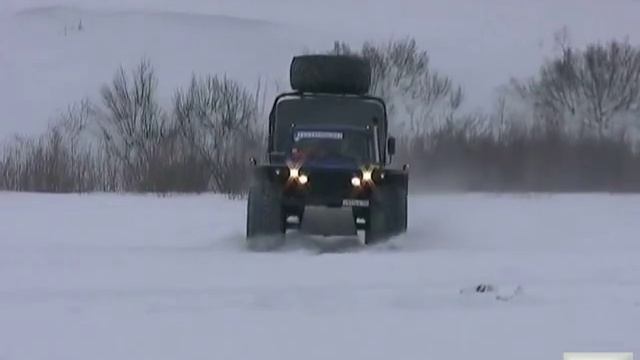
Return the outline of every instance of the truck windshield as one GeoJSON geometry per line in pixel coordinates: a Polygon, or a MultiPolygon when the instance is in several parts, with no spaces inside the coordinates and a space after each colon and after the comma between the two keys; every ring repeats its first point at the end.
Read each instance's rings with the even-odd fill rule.
{"type": "Polygon", "coordinates": [[[365,163],[375,161],[375,151],[373,142],[370,136],[364,131],[347,131],[305,130],[296,130],[293,135],[293,141],[291,151],[291,155],[293,159],[307,160],[342,160],[359,163],[365,163]]]}

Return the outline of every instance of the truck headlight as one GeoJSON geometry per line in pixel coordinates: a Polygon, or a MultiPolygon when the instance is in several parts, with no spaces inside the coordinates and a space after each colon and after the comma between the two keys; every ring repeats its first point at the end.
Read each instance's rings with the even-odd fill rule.
{"type": "Polygon", "coordinates": [[[362,172],[362,180],[365,182],[371,182],[372,180],[372,174],[373,172],[369,170],[366,170],[362,172]]]}
{"type": "Polygon", "coordinates": [[[356,176],[353,176],[351,180],[351,184],[355,187],[360,187],[362,182],[360,178],[356,176]]]}
{"type": "Polygon", "coordinates": [[[308,176],[304,174],[300,174],[297,179],[299,183],[303,185],[307,183],[308,181],[308,176]]]}
{"type": "Polygon", "coordinates": [[[289,176],[290,180],[296,181],[298,183],[302,185],[305,185],[309,180],[308,176],[300,171],[299,168],[295,167],[290,167],[289,170],[289,176]]]}

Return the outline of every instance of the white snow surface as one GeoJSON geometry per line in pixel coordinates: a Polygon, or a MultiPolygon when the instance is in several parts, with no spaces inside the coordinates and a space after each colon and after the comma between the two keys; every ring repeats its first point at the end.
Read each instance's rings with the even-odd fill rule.
{"type": "Polygon", "coordinates": [[[508,82],[511,77],[525,77],[535,73],[544,59],[554,51],[554,33],[566,26],[574,45],[581,46],[588,42],[628,37],[633,44],[640,42],[640,0],[395,0],[322,0],[109,0],[1,0],[0,8],[0,140],[17,133],[41,132],[46,125],[70,104],[87,97],[98,101],[100,86],[109,82],[120,64],[129,69],[145,56],[157,69],[164,104],[169,104],[174,88],[187,85],[192,73],[210,73],[225,74],[251,87],[261,79],[272,92],[288,89],[288,67],[292,56],[305,51],[316,51],[330,48],[334,40],[344,40],[357,47],[364,40],[385,41],[412,35],[430,55],[435,68],[452,77],[466,89],[468,109],[492,107],[496,88],[508,82]],[[83,31],[76,31],[80,20],[83,25],[83,31]]]}
{"type": "Polygon", "coordinates": [[[479,194],[422,194],[410,198],[410,232],[388,244],[366,249],[351,241],[329,245],[316,239],[295,235],[281,252],[252,254],[243,248],[244,202],[212,195],[172,196],[102,195],[47,195],[0,193],[0,360],[222,359],[561,359],[564,351],[640,351],[640,272],[638,227],[640,196],[587,195],[527,196],[479,194]],[[489,284],[493,291],[476,293],[475,286],[489,284]]]}

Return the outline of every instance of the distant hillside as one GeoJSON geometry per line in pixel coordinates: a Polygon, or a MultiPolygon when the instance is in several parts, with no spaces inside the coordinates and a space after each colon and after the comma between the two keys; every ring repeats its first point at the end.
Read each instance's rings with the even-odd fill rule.
{"type": "Polygon", "coordinates": [[[573,42],[578,45],[591,41],[628,36],[634,44],[640,42],[640,28],[637,24],[640,2],[629,0],[606,1],[590,0],[549,0],[527,1],[515,0],[351,1],[348,6],[339,0],[312,1],[273,0],[269,1],[230,0],[210,1],[200,0],[168,1],[135,0],[97,1],[12,0],[1,2],[0,15],[0,139],[18,131],[29,132],[41,130],[50,118],[69,104],[85,96],[95,97],[100,85],[110,79],[119,65],[130,65],[147,56],[158,70],[162,89],[168,101],[172,89],[187,82],[192,72],[223,72],[251,86],[261,78],[273,84],[279,79],[284,86],[291,55],[302,51],[328,48],[335,39],[357,43],[367,39],[387,40],[392,37],[414,36],[422,47],[430,51],[435,66],[453,77],[467,89],[467,106],[491,107],[495,88],[514,76],[524,76],[534,73],[543,59],[553,50],[553,33],[565,25],[573,42]]]}

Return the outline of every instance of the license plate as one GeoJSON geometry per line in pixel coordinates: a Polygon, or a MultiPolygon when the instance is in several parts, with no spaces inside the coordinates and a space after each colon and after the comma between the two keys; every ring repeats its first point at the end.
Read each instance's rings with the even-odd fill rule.
{"type": "Polygon", "coordinates": [[[342,206],[353,207],[368,207],[369,205],[369,200],[355,199],[344,199],[342,204],[344,205],[342,206]]]}

